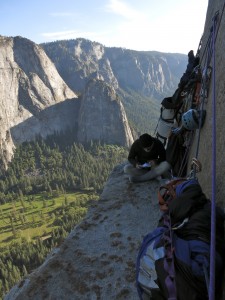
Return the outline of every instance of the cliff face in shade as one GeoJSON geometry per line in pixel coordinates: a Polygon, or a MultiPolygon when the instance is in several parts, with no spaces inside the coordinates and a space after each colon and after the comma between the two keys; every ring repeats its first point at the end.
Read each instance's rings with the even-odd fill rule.
{"type": "Polygon", "coordinates": [[[85,89],[81,102],[78,124],[78,140],[82,143],[97,140],[103,141],[109,144],[115,144],[129,146],[133,143],[133,138],[127,119],[124,108],[115,91],[113,88],[100,79],[94,79],[89,81],[85,89]]]}
{"type": "MultiPolygon", "coordinates": [[[[41,47],[26,39],[18,37],[14,38],[0,37],[0,85],[1,89],[0,98],[0,124],[1,128],[0,137],[0,151],[5,165],[11,158],[15,144],[20,143],[26,140],[32,139],[37,135],[45,136],[59,129],[65,129],[69,122],[69,116],[64,120],[58,116],[59,111],[58,108],[62,102],[69,101],[68,105],[71,107],[71,101],[76,102],[77,95],[69,88],[59,75],[54,65],[47,56],[41,47]],[[43,111],[52,106],[50,115],[46,115],[43,111]]],[[[64,110],[68,110],[67,105],[64,105],[64,110]]]]}

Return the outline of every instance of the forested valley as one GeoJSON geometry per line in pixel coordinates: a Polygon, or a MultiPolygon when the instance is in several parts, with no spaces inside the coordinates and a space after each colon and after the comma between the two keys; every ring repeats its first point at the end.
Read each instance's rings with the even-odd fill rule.
{"type": "Polygon", "coordinates": [[[40,136],[34,141],[24,143],[16,148],[13,159],[6,170],[2,170],[0,174],[0,240],[1,244],[0,263],[0,297],[2,298],[7,291],[33,270],[42,264],[48,254],[60,245],[64,239],[74,227],[78,223],[84,218],[89,207],[93,202],[98,201],[99,195],[109,174],[117,164],[127,159],[127,149],[116,145],[108,145],[98,142],[94,142],[84,145],[76,143],[70,130],[66,133],[56,133],[44,140],[40,136]]]}

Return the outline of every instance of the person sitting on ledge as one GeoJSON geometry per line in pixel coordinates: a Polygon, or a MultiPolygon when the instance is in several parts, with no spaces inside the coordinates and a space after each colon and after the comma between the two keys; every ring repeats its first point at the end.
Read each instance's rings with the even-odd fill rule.
{"type": "Polygon", "coordinates": [[[124,173],[129,175],[129,180],[132,182],[142,182],[151,180],[157,177],[166,173],[170,168],[170,164],[166,160],[166,152],[162,142],[148,134],[144,133],[133,143],[129,152],[128,159],[129,163],[124,167],[124,173]]]}

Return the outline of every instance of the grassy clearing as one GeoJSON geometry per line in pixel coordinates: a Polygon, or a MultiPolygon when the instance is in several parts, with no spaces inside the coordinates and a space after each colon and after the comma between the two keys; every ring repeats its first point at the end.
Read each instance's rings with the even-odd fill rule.
{"type": "Polygon", "coordinates": [[[32,196],[23,196],[18,200],[3,204],[0,205],[0,241],[1,247],[8,246],[12,241],[14,242],[24,238],[29,241],[37,237],[44,236],[50,234],[54,228],[59,227],[53,225],[53,222],[66,206],[72,205],[74,207],[86,206],[89,200],[98,198],[96,195],[79,192],[74,193],[68,193],[50,198],[44,194],[39,194],[32,196]]]}

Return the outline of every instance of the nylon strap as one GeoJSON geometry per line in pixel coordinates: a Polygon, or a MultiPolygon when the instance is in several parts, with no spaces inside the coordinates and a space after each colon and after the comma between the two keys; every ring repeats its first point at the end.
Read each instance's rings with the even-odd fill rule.
{"type": "Polygon", "coordinates": [[[172,244],[172,233],[171,226],[170,217],[168,213],[164,213],[163,217],[164,221],[164,225],[168,228],[163,235],[164,244],[165,252],[164,264],[164,268],[168,275],[166,276],[165,283],[166,286],[168,291],[168,300],[175,300],[177,299],[176,292],[175,269],[174,264],[174,250],[172,244]]]}

